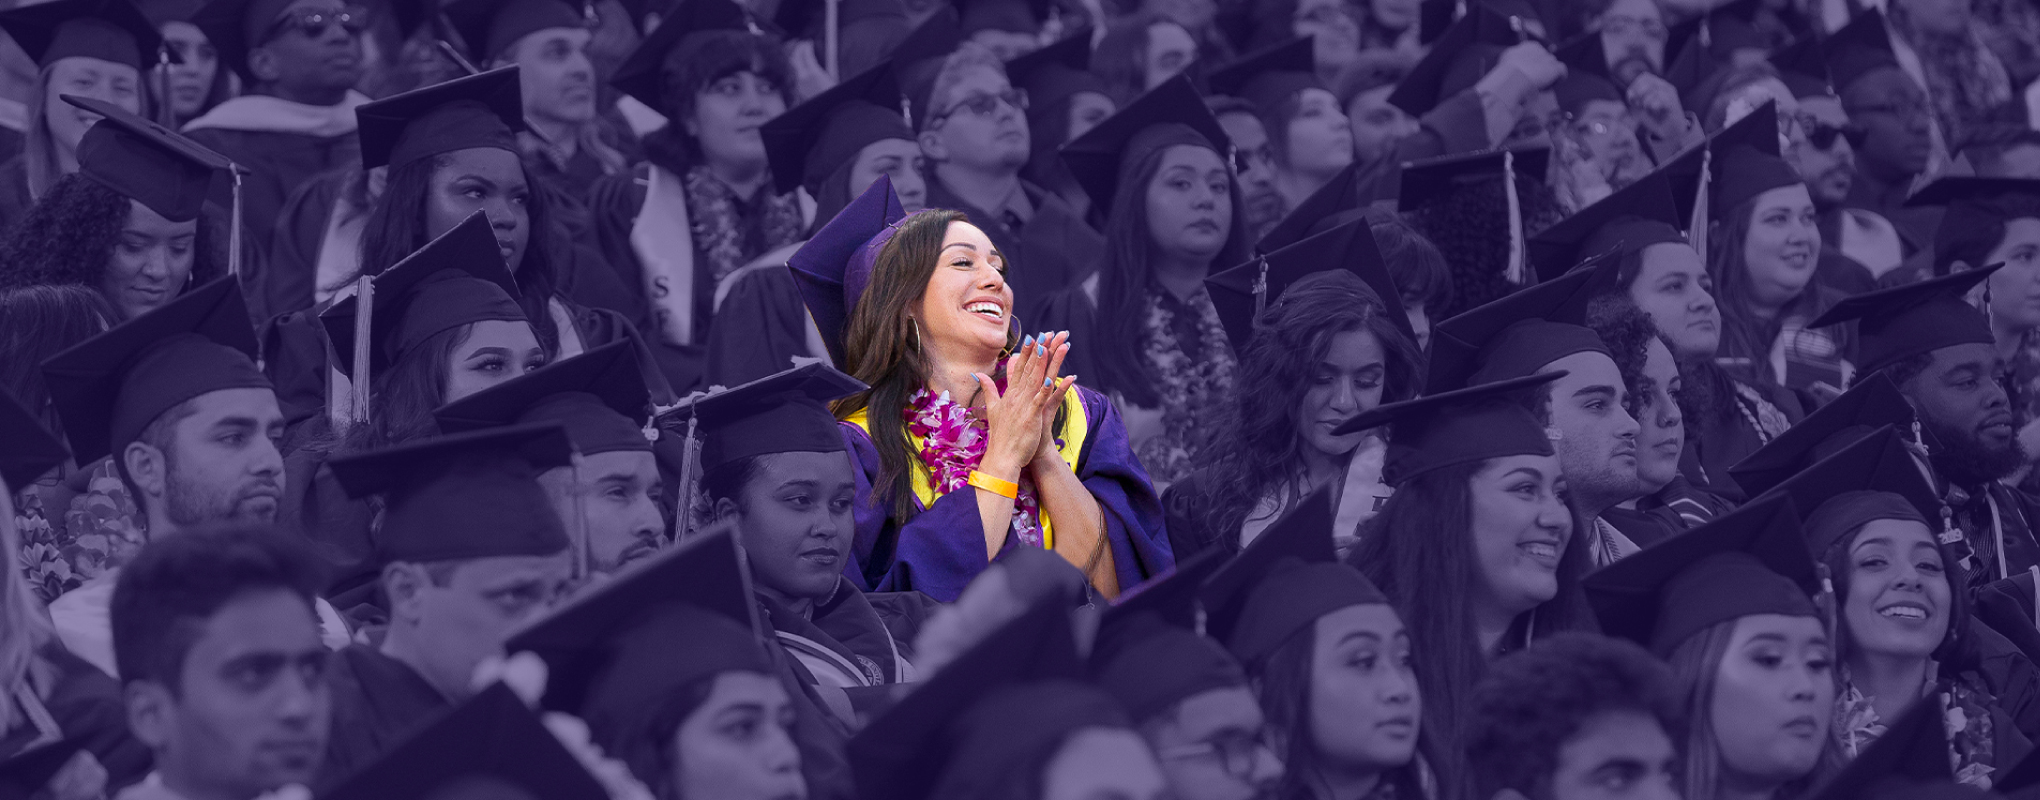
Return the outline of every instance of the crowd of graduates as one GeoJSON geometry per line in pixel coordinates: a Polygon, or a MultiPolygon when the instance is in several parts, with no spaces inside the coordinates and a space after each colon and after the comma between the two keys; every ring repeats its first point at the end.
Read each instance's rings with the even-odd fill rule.
{"type": "Polygon", "coordinates": [[[0,800],[454,800],[1845,800],[2040,797],[2040,5],[2021,0],[561,0],[21,0],[0,14],[0,800]]]}

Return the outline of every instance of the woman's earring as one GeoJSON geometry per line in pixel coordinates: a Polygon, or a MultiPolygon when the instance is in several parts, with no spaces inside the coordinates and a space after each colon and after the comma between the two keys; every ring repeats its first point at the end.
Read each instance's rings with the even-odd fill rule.
{"type": "Polygon", "coordinates": [[[921,336],[918,327],[918,322],[916,318],[909,316],[911,340],[910,345],[917,350],[921,349],[921,336]]]}

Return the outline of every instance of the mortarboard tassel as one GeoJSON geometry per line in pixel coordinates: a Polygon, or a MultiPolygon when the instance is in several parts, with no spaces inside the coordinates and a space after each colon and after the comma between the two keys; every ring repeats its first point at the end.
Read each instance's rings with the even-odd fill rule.
{"type": "Polygon", "coordinates": [[[1504,184],[1508,215],[1509,233],[1509,251],[1504,277],[1512,285],[1521,286],[1526,283],[1522,212],[1516,185],[1512,151],[1505,150],[1503,154],[1504,184]]]}
{"type": "Polygon", "coordinates": [[[354,322],[353,368],[351,374],[353,397],[350,409],[350,424],[364,423],[370,418],[371,354],[373,347],[371,336],[374,286],[372,276],[362,275],[356,281],[356,315],[354,322]]]}
{"type": "Polygon", "coordinates": [[[823,65],[832,79],[840,81],[841,75],[839,62],[840,54],[840,34],[839,29],[841,0],[824,0],[825,20],[825,60],[823,65]]]}
{"type": "Polygon", "coordinates": [[[1694,208],[1688,223],[1687,236],[1689,244],[1695,249],[1704,263],[1708,256],[1708,247],[1710,216],[1708,206],[1711,189],[1711,165],[1713,152],[1711,147],[1703,146],[1702,163],[1697,182],[1694,199],[1694,208]]]}
{"type": "Polygon", "coordinates": [[[228,274],[236,276],[240,275],[243,250],[243,168],[236,163],[230,163],[228,168],[232,179],[232,190],[229,251],[228,258],[228,274]]]}
{"type": "MultiPolygon", "coordinates": [[[[697,437],[699,413],[690,413],[683,445],[681,470],[678,479],[680,490],[676,502],[675,543],[687,542],[691,527],[694,496],[698,489],[693,475],[696,457],[696,449],[700,443],[697,437]]],[[[698,400],[701,394],[692,398],[698,400]]]]}
{"type": "Polygon", "coordinates": [[[1258,272],[1252,288],[1255,302],[1254,316],[1257,320],[1265,310],[1268,303],[1268,285],[1267,280],[1269,268],[1267,259],[1265,255],[1257,255],[1258,272]]]}

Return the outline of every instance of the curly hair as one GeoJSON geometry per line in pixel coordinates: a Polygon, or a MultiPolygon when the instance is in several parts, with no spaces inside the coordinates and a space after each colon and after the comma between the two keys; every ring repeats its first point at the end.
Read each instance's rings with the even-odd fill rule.
{"type": "Polygon", "coordinates": [[[1203,452],[1211,459],[1197,481],[1201,491],[1170,494],[1185,519],[1198,521],[1199,532],[1179,534],[1207,540],[1200,544],[1232,551],[1238,548],[1237,531],[1256,502],[1273,491],[1286,505],[1307,492],[1301,472],[1302,452],[1300,405],[1318,365],[1326,358],[1334,337],[1359,330],[1374,335],[1385,357],[1386,374],[1381,403],[1409,399],[1420,386],[1421,357],[1415,345],[1392,323],[1390,306],[1354,273],[1340,270],[1312,274],[1294,284],[1259,316],[1254,336],[1240,354],[1236,393],[1225,413],[1225,422],[1215,427],[1203,452]]]}
{"type": "Polygon", "coordinates": [[[754,34],[738,30],[715,30],[692,33],[682,37],[668,52],[662,67],[662,108],[656,109],[673,121],[665,130],[677,138],[691,161],[697,163],[701,157],[698,140],[686,133],[683,121],[692,117],[696,108],[697,96],[717,81],[744,71],[757,74],[778,90],[791,106],[792,70],[776,36],[769,34],[754,34]]]}
{"type": "Polygon", "coordinates": [[[1655,719],[1669,739],[1681,730],[1679,704],[1670,669],[1632,642],[1581,632],[1564,632],[1497,660],[1472,692],[1465,743],[1477,797],[1492,797],[1507,788],[1529,797],[1548,797],[1560,750],[1594,717],[1616,713],[1634,713],[1655,719]]]}
{"type": "Polygon", "coordinates": [[[1654,321],[1630,301],[1626,295],[1608,294],[1594,299],[1589,304],[1586,322],[1608,348],[1628,391],[1623,407],[1633,416],[1637,415],[1643,403],[1649,401],[1649,393],[1643,390],[1645,378],[1643,372],[1650,340],[1659,336],[1654,321]]]}
{"type": "MultiPolygon", "coordinates": [[[[58,180],[26,214],[0,249],[0,290],[36,285],[82,285],[97,289],[128,219],[133,200],[82,174],[72,173],[58,180]]],[[[189,285],[198,286],[225,274],[226,254],[218,249],[225,237],[217,235],[211,216],[202,213],[197,228],[189,285]]]]}
{"type": "MultiPolygon", "coordinates": [[[[1505,224],[1508,208],[1506,194],[1498,181],[1486,181],[1454,191],[1437,202],[1418,209],[1409,216],[1412,224],[1436,246],[1450,268],[1454,295],[1443,308],[1429,310],[1432,319],[1444,319],[1499,298],[1521,288],[1509,283],[1504,276],[1509,250],[1509,233],[1505,224]]],[[[1540,230],[1557,221],[1566,214],[1553,191],[1540,180],[1518,174],[1516,181],[1524,232],[1540,230]]]]}

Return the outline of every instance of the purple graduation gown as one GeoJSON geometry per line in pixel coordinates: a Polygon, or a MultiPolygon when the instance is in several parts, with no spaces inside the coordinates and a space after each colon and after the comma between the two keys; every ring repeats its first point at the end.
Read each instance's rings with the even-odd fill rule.
{"type": "MultiPolygon", "coordinates": [[[[919,591],[943,603],[955,601],[968,583],[987,567],[980,517],[973,492],[955,492],[942,496],[903,525],[890,515],[890,499],[875,496],[873,487],[882,467],[872,439],[854,423],[840,423],[845,441],[858,464],[855,541],[846,574],[860,590],[883,592],[919,591]]],[[[1078,457],[1077,475],[1100,505],[1122,592],[1171,568],[1174,564],[1159,497],[1131,448],[1120,414],[1105,396],[1077,386],[1088,422],[1088,434],[1078,457]]],[[[1009,537],[1002,552],[1018,545],[1009,537]]]]}

